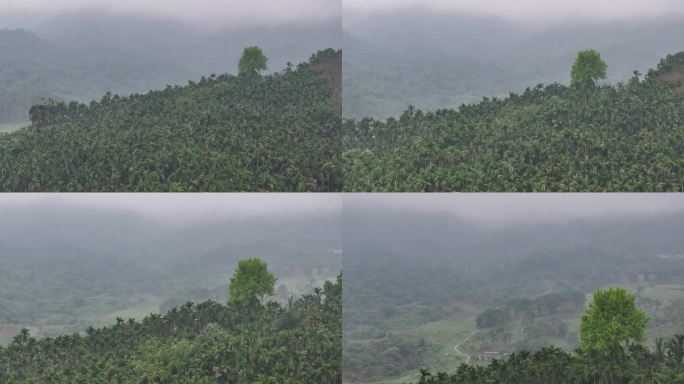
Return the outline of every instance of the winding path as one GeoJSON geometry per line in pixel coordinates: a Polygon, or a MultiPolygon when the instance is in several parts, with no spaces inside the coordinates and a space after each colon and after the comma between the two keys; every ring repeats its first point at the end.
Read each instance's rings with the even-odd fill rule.
{"type": "Polygon", "coordinates": [[[471,356],[463,352],[459,349],[460,346],[467,341],[472,337],[480,331],[476,330],[454,346],[454,351],[458,354],[465,357],[466,358],[465,363],[467,364],[471,361],[471,356]]]}

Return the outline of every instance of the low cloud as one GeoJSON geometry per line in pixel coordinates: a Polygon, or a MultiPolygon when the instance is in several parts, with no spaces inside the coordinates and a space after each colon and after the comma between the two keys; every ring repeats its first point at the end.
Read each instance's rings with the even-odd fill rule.
{"type": "Polygon", "coordinates": [[[317,21],[339,18],[341,14],[340,0],[292,0],[286,1],[274,0],[163,0],[49,0],[4,0],[0,6],[0,14],[12,14],[22,18],[32,14],[37,18],[47,18],[64,13],[84,11],[101,11],[115,13],[127,13],[164,18],[173,18],[192,23],[220,23],[225,25],[317,21]]]}
{"type": "Polygon", "coordinates": [[[582,19],[609,19],[653,17],[676,14],[684,15],[684,8],[680,0],[556,0],[552,1],[546,0],[481,0],[475,1],[467,0],[343,0],[343,10],[355,13],[365,13],[410,8],[416,8],[490,15],[506,19],[521,20],[543,23],[555,20],[582,19]]]}
{"type": "Polygon", "coordinates": [[[445,212],[464,219],[493,223],[555,222],[587,218],[605,218],[629,216],[659,216],[676,213],[684,215],[684,194],[602,194],[580,193],[565,194],[553,193],[526,193],[508,194],[486,193],[468,194],[454,193],[442,194],[364,194],[344,195],[344,207],[360,209],[371,212],[378,207],[400,211],[445,212]]]}

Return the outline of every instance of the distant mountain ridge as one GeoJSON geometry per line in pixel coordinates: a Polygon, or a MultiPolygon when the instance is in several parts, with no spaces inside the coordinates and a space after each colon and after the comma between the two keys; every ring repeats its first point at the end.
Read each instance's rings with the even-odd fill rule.
{"type": "Polygon", "coordinates": [[[8,191],[314,191],[341,191],[340,130],[339,81],[340,52],[330,48],[312,55],[308,61],[273,74],[254,78],[225,74],[204,76],[197,82],[190,80],[186,86],[169,86],[163,90],[125,96],[106,93],[99,102],[92,101],[89,105],[72,102],[50,102],[30,108],[31,127],[0,136],[0,189],[8,191]]]}
{"type": "Polygon", "coordinates": [[[376,13],[357,19],[350,17],[345,22],[343,36],[345,52],[344,61],[344,116],[359,118],[368,117],[384,118],[398,115],[410,105],[425,110],[444,108],[456,108],[461,104],[477,103],[484,97],[504,97],[510,92],[519,92],[538,83],[568,83],[570,70],[575,54],[582,49],[593,48],[599,51],[608,64],[608,82],[628,81],[635,69],[644,72],[666,54],[684,50],[684,18],[676,16],[641,20],[619,20],[599,22],[538,23],[517,23],[492,17],[429,11],[424,9],[376,13]]]}
{"type": "Polygon", "coordinates": [[[89,13],[64,14],[41,24],[33,30],[0,30],[0,46],[4,49],[0,60],[0,123],[10,123],[27,120],[29,107],[43,99],[52,98],[68,102],[72,100],[87,102],[107,92],[124,95],[162,88],[169,84],[179,84],[212,73],[233,72],[243,48],[248,45],[259,45],[269,58],[269,67],[272,71],[284,67],[287,62],[300,62],[321,47],[340,47],[340,25],[331,21],[319,22],[295,26],[287,25],[276,25],[261,27],[235,27],[216,32],[202,32],[176,21],[89,13]]]}
{"type": "Polygon", "coordinates": [[[399,118],[378,119],[345,120],[344,187],[346,191],[405,191],[446,192],[460,191],[539,192],[620,191],[647,192],[684,191],[684,106],[682,84],[676,81],[684,64],[683,53],[668,56],[644,76],[637,71],[627,83],[581,88],[559,84],[529,86],[521,93],[512,92],[506,97],[485,98],[479,103],[425,112],[411,105],[399,118]]]}

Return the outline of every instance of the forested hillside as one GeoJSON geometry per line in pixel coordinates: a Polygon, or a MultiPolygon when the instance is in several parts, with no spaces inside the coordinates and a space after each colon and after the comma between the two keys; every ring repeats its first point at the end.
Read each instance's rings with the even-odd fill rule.
{"type": "MultiPolygon", "coordinates": [[[[28,209],[20,205],[0,210],[0,345],[6,345],[21,328],[28,328],[35,338],[49,337],[112,325],[117,317],[141,319],[151,313],[164,313],[174,306],[180,306],[186,302],[224,301],[228,288],[227,279],[240,258],[258,256],[267,262],[278,279],[274,300],[285,304],[289,297],[310,293],[324,281],[335,278],[341,267],[341,241],[339,218],[333,214],[274,215],[266,222],[258,217],[246,217],[237,213],[219,215],[206,213],[201,221],[190,219],[181,211],[163,220],[129,211],[112,212],[105,207],[89,208],[73,204],[63,205],[53,203],[28,209]]],[[[215,202],[211,212],[224,212],[220,201],[215,202]]]]}
{"type": "Polygon", "coordinates": [[[681,16],[673,15],[666,17],[599,20],[590,18],[554,20],[542,18],[523,22],[464,12],[441,12],[420,5],[407,9],[386,10],[357,15],[352,11],[345,12],[343,40],[344,50],[344,113],[346,117],[362,118],[367,117],[382,118],[397,117],[411,104],[422,110],[434,110],[478,102],[484,97],[505,97],[511,92],[521,93],[525,88],[541,83],[569,84],[569,69],[577,51],[590,48],[599,50],[609,64],[608,82],[628,81],[634,69],[644,73],[659,59],[670,53],[680,51],[684,40],[684,23],[681,16]]]}
{"type": "Polygon", "coordinates": [[[339,21],[312,21],[299,24],[249,25],[232,25],[219,29],[205,30],[197,26],[169,19],[127,14],[109,14],[105,12],[82,11],[62,13],[46,20],[33,22],[24,21],[21,29],[9,30],[0,25],[0,49],[4,53],[0,57],[0,124],[27,121],[29,108],[47,98],[68,102],[73,100],[86,103],[107,93],[127,95],[184,83],[211,73],[234,73],[243,47],[250,45],[260,45],[270,59],[269,68],[276,73],[289,62],[296,63],[304,60],[317,49],[330,46],[341,47],[339,21]]]}
{"type": "MultiPolygon", "coordinates": [[[[419,368],[453,373],[460,364],[466,362],[473,366],[467,370],[491,379],[501,366],[494,363],[490,371],[483,370],[492,358],[501,359],[521,350],[534,351],[553,344],[562,350],[547,356],[550,364],[575,350],[579,343],[578,325],[591,291],[611,285],[622,286],[635,293],[637,303],[650,317],[643,344],[652,347],[658,337],[668,340],[684,331],[684,244],[678,231],[684,223],[681,214],[644,216],[617,215],[613,217],[550,221],[545,223],[523,220],[518,224],[485,222],[443,212],[420,211],[421,202],[407,202],[399,209],[344,203],[344,265],[345,288],[343,321],[344,343],[343,352],[345,381],[352,383],[386,382],[399,383],[419,381],[419,368]]],[[[518,369],[520,355],[510,364],[518,369]]],[[[456,383],[479,383],[488,381],[452,381],[456,383]]],[[[525,364],[533,364],[530,357],[524,357],[525,364]]]]}
{"type": "Polygon", "coordinates": [[[344,189],[348,191],[675,191],[684,191],[684,105],[681,73],[684,63],[684,54],[680,53],[664,59],[644,76],[635,71],[631,80],[624,84],[583,87],[556,84],[536,86],[503,98],[486,98],[479,103],[429,112],[410,107],[400,117],[380,121],[369,118],[345,121],[344,189]]]}
{"type": "Polygon", "coordinates": [[[571,354],[550,344],[534,352],[520,351],[478,366],[465,363],[448,373],[439,373],[433,375],[422,369],[419,384],[532,383],[571,383],[575,384],[596,383],[684,383],[684,334],[677,334],[667,339],[656,337],[652,348],[643,343],[643,331],[650,318],[635,304],[635,295],[622,288],[612,287],[604,290],[597,290],[581,319],[579,329],[582,339],[580,346],[571,354]]]}
{"type": "Polygon", "coordinates": [[[505,359],[493,361],[483,366],[478,366],[462,364],[452,373],[422,371],[418,384],[483,384],[487,383],[508,384],[526,383],[533,384],[555,383],[560,384],[625,383],[633,382],[644,383],[684,383],[684,333],[667,340],[663,340],[651,347],[637,343],[616,350],[615,354],[607,356],[589,353],[569,353],[553,346],[549,346],[535,351],[523,351],[516,353],[505,359]]]}
{"type": "Polygon", "coordinates": [[[210,301],[197,304],[188,303],[163,315],[152,314],[141,321],[118,318],[115,325],[98,329],[90,328],[83,333],[36,340],[24,329],[7,348],[0,347],[0,382],[9,384],[104,383],[309,383],[335,384],[341,383],[341,277],[336,283],[328,282],[313,294],[291,301],[285,306],[272,302],[262,305],[257,302],[232,301],[225,305],[210,301]]]}
{"type": "Polygon", "coordinates": [[[141,95],[121,96],[108,93],[98,102],[86,104],[57,102],[34,106],[30,112],[33,126],[0,136],[0,189],[6,191],[335,191],[342,189],[339,159],[340,147],[339,86],[329,80],[341,78],[330,73],[341,70],[338,65],[320,65],[326,61],[339,62],[340,51],[328,49],[312,56],[309,62],[266,76],[211,75],[186,86],[175,86],[141,95]]]}

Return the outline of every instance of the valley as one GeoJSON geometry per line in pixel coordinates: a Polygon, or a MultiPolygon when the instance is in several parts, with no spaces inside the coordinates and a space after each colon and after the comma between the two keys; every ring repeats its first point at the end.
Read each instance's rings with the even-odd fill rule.
{"type": "MultiPolygon", "coordinates": [[[[423,379],[420,369],[436,374],[464,375],[462,366],[489,368],[494,360],[502,361],[523,351],[533,353],[553,346],[570,355],[581,345],[580,324],[595,291],[619,287],[635,295],[635,304],[649,317],[641,344],[653,350],[659,339],[667,341],[684,331],[684,260],[678,257],[684,246],[678,232],[682,222],[681,207],[671,214],[664,213],[637,215],[615,211],[606,216],[586,213],[580,201],[602,200],[591,195],[550,197],[525,201],[525,196],[511,195],[476,196],[465,198],[447,195],[430,198],[419,195],[401,195],[381,204],[371,196],[348,197],[345,203],[345,260],[343,271],[346,281],[345,309],[343,316],[345,383],[416,383],[423,379]],[[580,218],[564,219],[552,202],[580,210],[580,218]],[[515,217],[502,222],[507,214],[515,217]],[[489,205],[486,209],[479,201],[489,205]]],[[[628,206],[638,206],[639,197],[635,196],[628,206]]]]}

